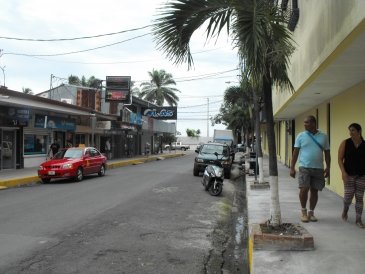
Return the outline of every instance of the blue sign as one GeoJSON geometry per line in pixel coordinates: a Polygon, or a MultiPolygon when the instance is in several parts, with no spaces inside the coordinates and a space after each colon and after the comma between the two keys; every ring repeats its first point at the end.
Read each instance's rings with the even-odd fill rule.
{"type": "Polygon", "coordinates": [[[2,107],[0,110],[0,124],[6,126],[4,125],[11,126],[28,126],[28,122],[31,118],[31,110],[23,108],[9,107],[2,107]]]}
{"type": "Polygon", "coordinates": [[[177,118],[177,107],[152,107],[150,108],[145,108],[141,111],[143,111],[143,115],[146,116],[156,119],[165,120],[176,120],[177,118]]]}
{"type": "Polygon", "coordinates": [[[71,119],[53,116],[37,115],[35,117],[35,123],[34,127],[39,128],[55,129],[60,130],[75,131],[76,127],[75,119],[71,119]]]}
{"type": "Polygon", "coordinates": [[[134,112],[130,113],[130,124],[142,125],[142,115],[139,113],[132,113],[134,112]]]}

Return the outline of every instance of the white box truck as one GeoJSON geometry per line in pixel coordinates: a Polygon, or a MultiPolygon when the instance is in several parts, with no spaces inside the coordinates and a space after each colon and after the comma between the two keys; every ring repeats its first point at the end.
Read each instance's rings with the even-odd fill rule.
{"type": "MultiPolygon", "coordinates": [[[[233,131],[231,130],[223,130],[215,129],[214,132],[213,138],[213,142],[224,143],[225,143],[231,147],[232,152],[236,152],[235,150],[236,146],[234,142],[234,138],[233,131]]],[[[234,157],[233,155],[233,159],[234,161],[234,157]]]]}

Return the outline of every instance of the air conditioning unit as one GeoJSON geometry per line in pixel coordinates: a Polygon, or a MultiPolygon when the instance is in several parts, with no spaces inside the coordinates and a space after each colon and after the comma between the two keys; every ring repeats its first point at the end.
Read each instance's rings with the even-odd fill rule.
{"type": "Polygon", "coordinates": [[[69,104],[72,104],[72,99],[66,98],[61,98],[61,102],[69,104]]]}

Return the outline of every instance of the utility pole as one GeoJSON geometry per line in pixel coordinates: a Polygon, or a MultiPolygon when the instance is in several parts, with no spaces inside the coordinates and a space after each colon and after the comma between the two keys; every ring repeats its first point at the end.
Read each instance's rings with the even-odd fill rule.
{"type": "Polygon", "coordinates": [[[53,85],[52,84],[54,83],[52,83],[54,75],[53,77],[53,74],[51,74],[50,79],[50,90],[51,90],[53,85]]]}
{"type": "MultiPolygon", "coordinates": [[[[0,65],[0,69],[2,70],[3,74],[3,87],[6,87],[5,80],[5,66],[1,67],[0,65]]],[[[1,48],[0,50],[0,58],[1,58],[3,54],[3,50],[1,48]]]]}
{"type": "Polygon", "coordinates": [[[207,136],[209,139],[209,97],[207,97],[207,136]]]}

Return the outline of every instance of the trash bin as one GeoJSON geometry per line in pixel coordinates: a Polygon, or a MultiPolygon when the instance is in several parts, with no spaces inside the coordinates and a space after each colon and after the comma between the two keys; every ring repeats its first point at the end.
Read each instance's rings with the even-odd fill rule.
{"type": "Polygon", "coordinates": [[[249,160],[250,165],[250,169],[251,171],[252,169],[254,176],[256,172],[256,175],[259,174],[259,167],[258,169],[259,164],[256,159],[257,158],[250,158],[250,162],[249,160]]]}

